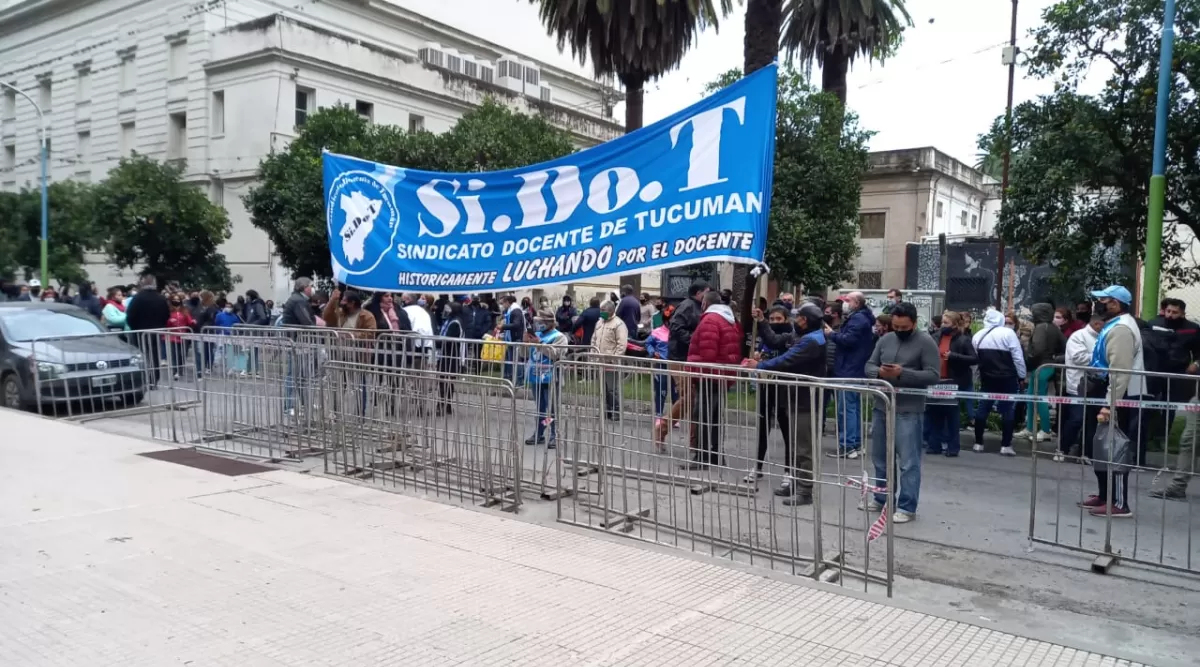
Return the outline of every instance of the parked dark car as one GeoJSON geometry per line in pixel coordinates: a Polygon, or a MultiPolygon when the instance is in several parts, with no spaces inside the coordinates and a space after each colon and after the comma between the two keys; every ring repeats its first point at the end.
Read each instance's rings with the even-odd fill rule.
{"type": "Polygon", "coordinates": [[[142,356],[137,348],[125,342],[122,336],[106,332],[99,322],[85,311],[72,305],[34,302],[0,303],[0,398],[4,407],[23,409],[38,407],[48,408],[47,412],[67,412],[66,404],[75,403],[108,404],[117,402],[131,404],[140,403],[147,389],[142,356]]]}

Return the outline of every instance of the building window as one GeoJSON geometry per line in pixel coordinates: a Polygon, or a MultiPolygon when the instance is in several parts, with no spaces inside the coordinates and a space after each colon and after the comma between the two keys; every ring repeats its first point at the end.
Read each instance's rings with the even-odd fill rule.
{"type": "Polygon", "coordinates": [[[494,83],[495,79],[495,69],[489,66],[482,66],[481,64],[479,71],[479,76],[480,80],[486,83],[494,83]]]}
{"type": "Polygon", "coordinates": [[[873,213],[859,213],[860,233],[860,238],[865,239],[882,239],[885,237],[886,213],[878,212],[873,213]]]}
{"type": "Polygon", "coordinates": [[[939,218],[943,217],[944,208],[942,201],[937,201],[935,205],[935,217],[939,218]]]}
{"type": "Polygon", "coordinates": [[[3,94],[3,106],[0,114],[0,118],[7,120],[16,118],[16,92],[6,87],[3,94]]]}
{"type": "Polygon", "coordinates": [[[181,159],[186,156],[187,138],[187,121],[186,112],[169,113],[167,159],[181,159]]]}
{"type": "Polygon", "coordinates": [[[454,72],[462,72],[462,61],[460,56],[452,55],[448,55],[447,60],[447,69],[448,69],[454,72]]]}
{"type": "Polygon", "coordinates": [[[74,176],[74,180],[83,183],[90,183],[91,181],[92,175],[90,170],[81,170],[76,172],[74,176]]]}
{"type": "Polygon", "coordinates": [[[168,60],[169,72],[169,79],[176,79],[186,77],[188,72],[188,42],[185,40],[170,42],[168,60]]]}
{"type": "Polygon", "coordinates": [[[882,289],[882,271],[861,271],[857,273],[857,287],[861,289],[882,289]]]}
{"type": "Polygon", "coordinates": [[[224,184],[222,179],[213,179],[211,182],[211,201],[216,205],[224,207],[224,184]]]}
{"type": "Polygon", "coordinates": [[[368,122],[373,122],[374,107],[373,103],[357,100],[356,99],[355,107],[356,113],[368,122]]]}
{"type": "Polygon", "coordinates": [[[970,225],[972,229],[977,228],[978,224],[978,215],[972,213],[970,225]]]}
{"type": "Polygon", "coordinates": [[[51,110],[52,98],[52,82],[49,75],[46,75],[39,80],[38,100],[38,104],[42,112],[46,113],[51,110]]]}
{"type": "Polygon", "coordinates": [[[961,225],[965,227],[968,221],[968,211],[962,211],[960,215],[960,221],[961,225]]]}
{"type": "Polygon", "coordinates": [[[89,69],[85,68],[81,68],[77,70],[76,81],[76,104],[90,101],[91,94],[90,79],[91,73],[89,69]]]}
{"type": "Polygon", "coordinates": [[[0,165],[0,168],[7,169],[14,169],[16,165],[16,145],[7,145],[3,147],[3,161],[0,165]]]}
{"type": "Polygon", "coordinates": [[[523,78],[524,67],[520,63],[502,60],[498,62],[498,76],[502,78],[509,77],[519,80],[523,78]]]}
{"type": "Polygon", "coordinates": [[[212,95],[211,126],[212,136],[216,137],[223,136],[225,132],[225,102],[224,91],[214,91],[212,95]]]}
{"type": "Polygon", "coordinates": [[[119,145],[120,157],[125,157],[130,155],[136,148],[136,127],[134,122],[121,123],[120,130],[119,145]]]}
{"type": "Polygon", "coordinates": [[[423,131],[425,128],[425,121],[424,117],[416,114],[409,114],[409,132],[412,133],[423,131]]]}
{"type": "Polygon", "coordinates": [[[90,160],[91,152],[91,134],[87,131],[77,133],[77,158],[80,163],[86,163],[90,160]]]}
{"type": "Polygon", "coordinates": [[[463,74],[472,78],[478,78],[479,67],[478,64],[472,61],[464,61],[463,66],[463,74]]]}
{"type": "Polygon", "coordinates": [[[311,111],[315,96],[315,91],[303,88],[297,88],[295,95],[295,126],[300,127],[304,126],[311,111]]]}
{"type": "Polygon", "coordinates": [[[120,68],[120,91],[123,92],[135,90],[137,86],[137,81],[136,58],[133,55],[122,57],[120,68]]]}

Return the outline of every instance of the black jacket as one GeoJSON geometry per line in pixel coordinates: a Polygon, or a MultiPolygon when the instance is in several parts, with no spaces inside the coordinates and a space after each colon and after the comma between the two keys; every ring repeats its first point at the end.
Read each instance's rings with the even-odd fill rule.
{"type": "Polygon", "coordinates": [[[251,325],[265,326],[270,324],[270,315],[265,306],[265,302],[261,299],[255,299],[247,301],[242,317],[246,324],[251,325]]]}
{"type": "Polygon", "coordinates": [[[293,292],[285,302],[282,310],[281,323],[286,326],[315,326],[315,320],[309,298],[302,292],[293,292]]]}
{"type": "Polygon", "coordinates": [[[512,342],[523,342],[526,331],[526,314],[523,308],[510,308],[502,314],[499,328],[501,332],[510,334],[508,340],[512,342]]]}
{"type": "MultiPolygon", "coordinates": [[[[1143,339],[1143,359],[1147,370],[1177,374],[1185,374],[1189,366],[1200,358],[1200,324],[1185,319],[1172,322],[1163,317],[1157,317],[1140,329],[1143,339]]],[[[1197,383],[1180,380],[1172,380],[1168,383],[1166,378],[1149,377],[1147,381],[1150,391],[1156,395],[1174,401],[1186,401],[1196,395],[1197,383]]]]}
{"type": "MultiPolygon", "coordinates": [[[[978,364],[978,355],[972,342],[972,336],[957,329],[951,339],[947,363],[947,379],[951,380],[960,387],[965,387],[969,390],[973,389],[973,377],[972,368],[978,364]]],[[[933,340],[940,345],[943,334],[939,333],[933,340]]]]}
{"type": "Polygon", "coordinates": [[[1053,363],[1061,363],[1064,359],[1066,338],[1059,327],[1053,324],[1054,308],[1048,303],[1035,303],[1031,309],[1034,331],[1026,353],[1026,365],[1027,373],[1031,373],[1041,365],[1053,363]]]}
{"type": "Polygon", "coordinates": [[[81,292],[73,300],[73,305],[86,311],[98,320],[102,318],[102,314],[103,306],[98,298],[94,294],[81,292]]]}
{"type": "Polygon", "coordinates": [[[601,311],[599,307],[589,307],[582,312],[575,320],[573,325],[572,332],[577,329],[582,329],[582,336],[578,343],[584,345],[590,345],[593,337],[595,328],[600,319],[601,311]]]}
{"type": "Polygon", "coordinates": [[[200,305],[193,310],[193,318],[195,322],[193,326],[193,330],[198,333],[202,333],[206,327],[215,327],[216,305],[208,307],[200,305]]]}
{"type": "Polygon", "coordinates": [[[686,361],[690,347],[692,335],[699,323],[702,315],[700,304],[694,299],[689,297],[684,299],[676,309],[669,323],[668,360],[686,361]]]}
{"type": "MultiPolygon", "coordinates": [[[[826,340],[822,331],[812,331],[802,335],[784,334],[791,344],[785,353],[760,364],[759,369],[812,377],[827,377],[826,340]]],[[[813,408],[810,395],[811,391],[807,385],[789,389],[788,399],[792,410],[803,412],[811,412],[813,408]]],[[[819,412],[823,407],[819,405],[815,407],[819,412]]]]}
{"type": "Polygon", "coordinates": [[[483,302],[472,302],[464,314],[464,324],[465,336],[470,339],[479,340],[492,331],[494,327],[493,314],[483,302]]]}
{"type": "Polygon", "coordinates": [[[166,328],[170,315],[170,309],[167,299],[157,289],[149,288],[142,288],[132,299],[127,309],[127,326],[132,330],[136,331],[166,328]]]}
{"type": "Polygon", "coordinates": [[[555,315],[556,319],[556,324],[559,331],[568,334],[572,333],[572,326],[575,319],[578,315],[577,309],[572,305],[562,305],[557,310],[555,315]]]}

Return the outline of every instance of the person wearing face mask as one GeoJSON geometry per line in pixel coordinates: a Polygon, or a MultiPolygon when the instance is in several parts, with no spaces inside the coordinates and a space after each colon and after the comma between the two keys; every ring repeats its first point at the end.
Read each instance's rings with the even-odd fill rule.
{"type": "MultiPolygon", "coordinates": [[[[550,310],[541,310],[533,320],[532,331],[528,332],[526,342],[537,343],[530,350],[526,376],[531,387],[537,411],[534,433],[524,441],[526,445],[546,444],[548,450],[556,448],[557,417],[559,398],[556,364],[566,350],[568,343],[567,336],[555,328],[555,316],[550,310]]],[[[610,373],[606,372],[606,383],[610,373]]]]}
{"type": "MultiPolygon", "coordinates": [[[[1043,396],[1047,394],[1049,381],[1055,376],[1055,369],[1043,366],[1062,362],[1065,349],[1066,339],[1059,324],[1053,322],[1056,316],[1052,305],[1048,303],[1036,303],[1031,309],[1033,329],[1026,355],[1026,367],[1029,373],[1028,396],[1043,396]]],[[[1052,440],[1049,404],[1042,402],[1030,404],[1027,410],[1026,429],[1020,435],[1036,438],[1036,442],[1040,442],[1052,440]]]]}
{"type": "MultiPolygon", "coordinates": [[[[1092,352],[1091,371],[1087,388],[1089,398],[1104,398],[1107,405],[1112,406],[1119,400],[1139,401],[1149,394],[1144,375],[1119,372],[1123,370],[1144,371],[1143,341],[1139,325],[1130,310],[1133,297],[1125,287],[1114,285],[1102,290],[1091,292],[1091,296],[1098,300],[1095,310],[1106,319],[1092,352]]],[[[1097,445],[1095,435],[1090,442],[1084,441],[1085,455],[1092,460],[1097,480],[1098,492],[1078,504],[1094,516],[1131,517],[1133,512],[1129,504],[1127,471],[1117,467],[1136,463],[1140,459],[1143,430],[1141,409],[1134,407],[1117,407],[1115,413],[1108,407],[1099,408],[1089,405],[1085,409],[1085,424],[1115,422],[1134,450],[1129,460],[1115,461],[1097,461],[1092,452],[1097,445]],[[1109,465],[1113,466],[1111,489],[1108,480],[1109,465]]]]}
{"type": "Polygon", "coordinates": [[[896,289],[890,289],[887,294],[887,302],[882,310],[882,314],[890,316],[892,309],[902,301],[902,294],[900,290],[896,289]]]}
{"type": "Polygon", "coordinates": [[[648,335],[653,326],[653,318],[656,312],[655,306],[651,303],[651,296],[647,293],[642,293],[639,300],[640,304],[640,319],[638,325],[638,330],[643,335],[648,335]]]}
{"type": "MultiPolygon", "coordinates": [[[[1103,318],[1097,314],[1093,316],[1087,326],[1072,334],[1066,342],[1064,357],[1067,368],[1064,374],[1064,390],[1069,397],[1079,397],[1086,394],[1083,385],[1086,370],[1090,365],[1093,350],[1104,322],[1103,318]]],[[[1084,419],[1084,405],[1066,404],[1060,406],[1062,413],[1059,445],[1053,459],[1058,462],[1064,461],[1067,456],[1077,456],[1082,453],[1078,445],[1080,436],[1085,426],[1084,419]]],[[[1088,424],[1083,436],[1085,440],[1090,439],[1094,430],[1094,424],[1088,424]]]]}
{"type": "Polygon", "coordinates": [[[462,372],[466,359],[466,344],[462,341],[466,338],[465,316],[462,302],[449,301],[443,306],[442,322],[439,332],[437,368],[441,376],[439,383],[439,402],[436,414],[453,414],[451,402],[454,394],[454,383],[462,372]]]}
{"type": "Polygon", "coordinates": [[[638,329],[638,323],[641,317],[641,308],[638,298],[634,296],[634,291],[632,285],[625,284],[621,288],[622,296],[616,307],[616,317],[622,319],[626,326],[627,331],[636,336],[638,329]]]}
{"type": "MultiPolygon", "coordinates": [[[[811,502],[811,422],[811,409],[807,392],[801,401],[796,389],[768,383],[758,387],[757,457],[755,470],[744,478],[744,483],[756,483],[762,476],[762,468],[767,454],[769,433],[772,419],[777,424],[784,441],[784,459],[788,474],[774,494],[785,497],[785,505],[803,505],[811,502]]],[[[825,372],[823,323],[815,306],[806,304],[797,315],[794,325],[787,307],[781,304],[773,307],[765,319],[760,308],[753,311],[758,327],[760,346],[753,359],[743,361],[745,367],[777,372],[822,377],[825,372]]]]}
{"type": "MultiPolygon", "coordinates": [[[[500,305],[503,310],[502,315],[502,322],[497,328],[494,335],[508,342],[523,342],[527,330],[525,312],[518,304],[516,298],[512,295],[505,295],[500,298],[500,305]]],[[[506,345],[504,355],[503,377],[511,382],[517,387],[524,386],[524,364],[518,359],[516,346],[506,345]]]]}
{"type": "MultiPolygon", "coordinates": [[[[629,338],[628,329],[624,321],[615,315],[616,305],[609,300],[601,304],[600,322],[596,325],[592,342],[600,356],[619,357],[625,354],[629,338]]],[[[605,417],[612,421],[620,421],[620,374],[614,371],[604,371],[605,395],[605,417]]]]}
{"type": "Polygon", "coordinates": [[[351,334],[357,338],[364,339],[370,339],[374,337],[373,332],[377,330],[377,324],[372,313],[363,309],[363,298],[356,290],[348,290],[344,293],[339,289],[334,289],[323,313],[323,318],[329,327],[348,329],[358,333],[351,334]]]}
{"type": "MultiPolygon", "coordinates": [[[[845,311],[845,321],[836,332],[829,324],[824,330],[825,335],[836,347],[833,376],[840,378],[865,378],[865,365],[875,346],[874,328],[876,317],[867,305],[865,296],[860,290],[846,294],[843,304],[845,311]]],[[[857,459],[860,454],[862,438],[860,393],[851,391],[835,392],[838,448],[833,456],[839,458],[857,459]]]]}
{"type": "MultiPolygon", "coordinates": [[[[978,361],[977,354],[969,335],[963,332],[961,315],[953,311],[945,311],[940,318],[940,327],[934,340],[938,345],[940,361],[939,371],[940,379],[935,387],[953,391],[968,391],[972,389],[972,368],[978,361]]],[[[960,449],[959,423],[960,412],[957,400],[952,398],[931,398],[927,400],[926,419],[930,424],[926,441],[928,454],[943,454],[948,457],[957,457],[960,449]]]]}
{"type": "MultiPolygon", "coordinates": [[[[652,378],[652,389],[654,400],[654,413],[656,417],[653,432],[654,441],[660,453],[665,450],[665,438],[670,427],[666,411],[669,404],[667,400],[668,390],[671,390],[671,403],[678,399],[678,393],[673,384],[664,364],[655,364],[656,371],[652,378]]],[[[673,307],[668,306],[661,313],[663,323],[651,331],[650,335],[642,343],[649,358],[664,361],[668,358],[669,322],[673,313],[673,307]]]]}
{"type": "MultiPolygon", "coordinates": [[[[972,342],[977,354],[980,383],[980,392],[1018,394],[1026,374],[1025,357],[1017,332],[1005,324],[1005,316],[990,306],[985,313],[983,328],[973,336],[972,342]]],[[[975,416],[975,438],[973,451],[984,452],[983,437],[988,417],[994,406],[1001,418],[1002,427],[1001,456],[1016,456],[1012,446],[1015,407],[1012,401],[996,401],[984,399],[978,402],[975,416]]]]}
{"type": "Polygon", "coordinates": [[[1059,307],[1055,309],[1054,324],[1060,328],[1064,335],[1064,337],[1069,339],[1072,334],[1086,326],[1087,320],[1076,320],[1071,310],[1066,307],[1059,307]]]}
{"type": "Polygon", "coordinates": [[[572,325],[575,319],[578,315],[578,311],[573,304],[573,297],[568,294],[563,296],[561,305],[555,313],[556,325],[558,330],[569,335],[572,330],[572,325]]]}
{"type": "MultiPolygon", "coordinates": [[[[913,304],[902,302],[895,305],[891,311],[892,331],[880,339],[866,365],[867,377],[885,380],[897,387],[926,389],[939,381],[941,361],[938,346],[926,332],[916,330],[917,314],[913,304]]],[[[890,479],[899,486],[892,489],[897,502],[891,519],[897,524],[909,522],[916,518],[921,481],[921,450],[922,420],[925,410],[926,397],[919,395],[900,394],[895,397],[894,442],[896,469],[890,479]]],[[[889,478],[887,464],[887,415],[882,404],[877,403],[873,414],[872,439],[872,455],[877,483],[884,486],[889,478]]],[[[887,499],[884,494],[876,494],[866,502],[860,504],[860,510],[877,511],[887,499]]]]}
{"type": "Polygon", "coordinates": [[[173,379],[180,380],[180,374],[185,362],[185,340],[179,332],[185,329],[191,329],[196,322],[188,309],[181,295],[173,295],[169,301],[170,313],[166,327],[172,331],[167,336],[170,354],[170,364],[173,371],[173,379]]]}

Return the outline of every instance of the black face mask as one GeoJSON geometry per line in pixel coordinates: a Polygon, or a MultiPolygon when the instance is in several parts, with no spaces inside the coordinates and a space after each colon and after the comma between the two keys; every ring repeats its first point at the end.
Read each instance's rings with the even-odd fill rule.
{"type": "Polygon", "coordinates": [[[660,303],[656,303],[655,306],[656,310],[660,312],[664,309],[664,304],[660,303]]]}
{"type": "Polygon", "coordinates": [[[777,334],[783,334],[788,332],[793,329],[792,325],[786,322],[781,323],[770,323],[770,328],[777,334]]]}
{"type": "Polygon", "coordinates": [[[832,325],[834,321],[834,316],[831,314],[826,314],[821,318],[825,324],[832,325]]]}
{"type": "Polygon", "coordinates": [[[1167,327],[1174,329],[1179,328],[1182,324],[1182,318],[1176,319],[1165,317],[1164,319],[1167,327]]]}
{"type": "Polygon", "coordinates": [[[1086,322],[1090,319],[1091,315],[1091,311],[1085,310],[1076,311],[1076,319],[1081,321],[1086,322]]]}
{"type": "Polygon", "coordinates": [[[914,331],[912,330],[903,330],[905,331],[897,330],[893,331],[899,340],[904,341],[908,340],[912,335],[914,331]]]}
{"type": "Polygon", "coordinates": [[[945,335],[950,335],[956,332],[957,330],[956,328],[948,326],[941,327],[941,332],[945,335]]]}

